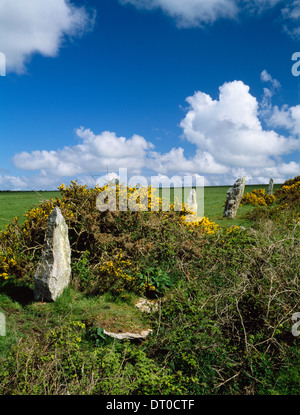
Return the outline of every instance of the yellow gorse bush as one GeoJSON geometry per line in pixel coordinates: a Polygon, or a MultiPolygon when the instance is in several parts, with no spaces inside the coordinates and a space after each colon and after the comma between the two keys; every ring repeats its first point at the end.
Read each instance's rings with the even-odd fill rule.
{"type": "Polygon", "coordinates": [[[97,208],[102,211],[108,210],[113,211],[126,211],[128,210],[133,212],[138,211],[158,211],[179,210],[177,200],[172,204],[169,202],[162,200],[157,194],[157,189],[151,186],[145,187],[138,187],[137,185],[133,187],[121,185],[114,183],[110,183],[100,188],[95,187],[98,191],[99,201],[97,199],[97,208]]]}
{"type": "Polygon", "coordinates": [[[208,234],[210,235],[216,233],[219,229],[220,231],[220,226],[218,225],[214,222],[210,220],[206,217],[195,217],[195,219],[191,221],[187,221],[187,216],[183,215],[181,218],[182,223],[189,229],[192,230],[197,230],[204,234],[208,234]]]}
{"type": "Polygon", "coordinates": [[[241,227],[234,225],[236,226],[233,226],[229,228],[226,229],[226,234],[230,234],[236,232],[234,231],[238,231],[240,228],[241,227]]]}
{"type": "Polygon", "coordinates": [[[265,206],[269,206],[271,205],[275,202],[276,198],[274,195],[270,195],[265,193],[265,189],[254,189],[251,193],[247,192],[243,197],[241,201],[241,205],[265,206]]]}
{"type": "Polygon", "coordinates": [[[102,293],[109,288],[114,292],[118,294],[123,292],[124,290],[129,291],[134,291],[139,293],[143,292],[144,288],[141,283],[138,267],[134,266],[132,262],[128,259],[123,259],[123,254],[120,250],[117,255],[113,258],[102,262],[94,268],[94,273],[98,275],[101,286],[99,288],[99,292],[102,293]]]}
{"type": "Polygon", "coordinates": [[[299,209],[300,205],[300,175],[298,176],[297,176],[293,179],[287,180],[275,193],[275,195],[280,205],[285,205],[289,207],[290,208],[294,208],[299,209]]]}
{"type": "Polygon", "coordinates": [[[17,268],[16,268],[18,264],[17,260],[13,251],[9,246],[5,252],[0,252],[0,279],[3,278],[6,280],[10,277],[9,276],[13,275],[17,268]]]}

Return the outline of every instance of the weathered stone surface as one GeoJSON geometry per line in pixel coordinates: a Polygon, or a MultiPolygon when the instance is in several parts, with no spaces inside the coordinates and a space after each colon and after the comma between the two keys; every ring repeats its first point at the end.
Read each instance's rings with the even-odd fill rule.
{"type": "Polygon", "coordinates": [[[143,339],[147,337],[153,330],[149,329],[147,330],[141,331],[141,333],[129,333],[131,332],[119,333],[107,332],[106,330],[102,330],[105,335],[119,339],[143,339]]]}
{"type": "Polygon", "coordinates": [[[0,336],[5,336],[6,334],[6,321],[5,316],[1,311],[0,314],[0,336]]]}
{"type": "Polygon", "coordinates": [[[197,204],[197,198],[196,191],[195,189],[191,189],[186,205],[189,211],[194,213],[187,214],[185,220],[188,221],[192,221],[196,220],[197,216],[198,205],[197,204]]]}
{"type": "Polygon", "coordinates": [[[268,191],[268,195],[273,195],[273,191],[274,183],[273,179],[271,178],[269,182],[268,191]]]}
{"type": "Polygon", "coordinates": [[[196,214],[197,214],[198,207],[197,202],[197,198],[196,191],[195,189],[191,189],[188,200],[187,201],[188,206],[191,211],[192,212],[196,214]]]}
{"type": "Polygon", "coordinates": [[[235,218],[239,206],[244,193],[245,185],[245,177],[241,178],[239,178],[234,184],[227,192],[227,198],[224,211],[223,213],[223,217],[234,218],[235,218]]]}
{"type": "Polygon", "coordinates": [[[139,299],[135,305],[140,311],[149,313],[157,311],[159,307],[157,302],[155,301],[151,301],[144,298],[139,298],[139,299]]]}
{"type": "Polygon", "coordinates": [[[57,206],[51,213],[49,217],[48,224],[42,255],[34,277],[34,297],[36,301],[55,301],[69,284],[71,276],[71,253],[68,235],[68,228],[59,208],[57,206]]]}

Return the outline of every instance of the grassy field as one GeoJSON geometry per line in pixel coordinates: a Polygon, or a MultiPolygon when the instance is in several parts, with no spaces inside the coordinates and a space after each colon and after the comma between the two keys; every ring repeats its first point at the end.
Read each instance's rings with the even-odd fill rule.
{"type": "Polygon", "coordinates": [[[60,195],[59,191],[43,191],[39,192],[33,191],[7,191],[0,191],[0,229],[3,229],[8,222],[14,217],[19,217],[22,224],[24,218],[24,214],[27,210],[40,203],[44,201],[55,197],[60,195]]]}
{"type": "MultiPolygon", "coordinates": [[[[30,208],[46,200],[60,195],[59,191],[42,191],[38,192],[34,191],[22,192],[0,192],[0,229],[4,228],[11,218],[16,217],[20,217],[20,223],[22,223],[24,219],[24,213],[30,208]]],[[[221,226],[234,225],[247,227],[250,223],[244,218],[245,213],[252,209],[252,206],[241,206],[235,219],[231,219],[223,218],[224,205],[226,198],[226,193],[230,186],[218,186],[214,187],[206,187],[204,190],[204,215],[221,226]]],[[[247,185],[245,188],[245,193],[257,188],[263,188],[267,191],[268,185],[247,185]]],[[[181,189],[171,189],[170,194],[171,201],[174,200],[174,193],[176,196],[181,189]]],[[[198,191],[197,198],[198,206],[201,206],[200,194],[198,191]]],[[[280,185],[275,185],[274,187],[275,191],[280,185]]]]}

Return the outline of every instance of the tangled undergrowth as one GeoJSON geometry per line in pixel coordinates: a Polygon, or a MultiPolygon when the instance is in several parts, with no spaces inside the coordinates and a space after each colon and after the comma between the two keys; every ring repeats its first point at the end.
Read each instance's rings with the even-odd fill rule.
{"type": "MultiPolygon", "coordinates": [[[[62,197],[42,204],[28,212],[23,226],[15,218],[0,236],[2,283],[31,287],[34,271],[40,256],[48,216],[54,206],[59,206],[67,221],[72,251],[72,285],[69,291],[48,307],[34,303],[23,306],[0,293],[0,303],[4,311],[14,316],[14,326],[23,331],[9,337],[7,349],[0,348],[0,393],[5,394],[220,394],[244,395],[251,394],[298,394],[300,389],[300,367],[299,338],[292,333],[293,315],[300,311],[299,291],[300,259],[300,214],[297,203],[299,178],[282,185],[278,192],[274,206],[255,207],[250,215],[251,229],[236,226],[222,229],[205,217],[192,223],[185,222],[186,211],[177,211],[175,203],[170,211],[149,211],[149,190],[133,202],[144,206],[141,211],[121,212],[119,204],[115,212],[95,210],[97,195],[106,189],[89,189],[74,182],[68,187],[61,186],[62,197]],[[122,304],[136,294],[158,299],[159,309],[147,317],[154,333],[139,344],[109,339],[100,328],[93,325],[93,311],[97,300],[108,294],[122,304]],[[25,332],[24,321],[27,323],[28,336],[25,332]]],[[[127,189],[126,198],[133,194],[137,189],[127,189]]],[[[161,207],[162,201],[150,199],[161,207]]]]}

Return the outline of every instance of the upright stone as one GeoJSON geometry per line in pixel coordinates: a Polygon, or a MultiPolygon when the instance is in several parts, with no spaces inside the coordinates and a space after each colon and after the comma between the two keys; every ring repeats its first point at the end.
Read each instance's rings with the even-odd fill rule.
{"type": "Polygon", "coordinates": [[[273,179],[271,178],[269,182],[268,191],[268,195],[273,195],[273,191],[274,183],[273,179]]]}
{"type": "Polygon", "coordinates": [[[239,178],[234,184],[227,192],[227,198],[224,211],[223,213],[223,217],[234,218],[235,218],[239,206],[244,193],[245,183],[245,177],[241,178],[239,178]]]}
{"type": "Polygon", "coordinates": [[[69,284],[71,276],[71,253],[68,235],[68,228],[59,208],[55,206],[49,217],[48,224],[42,255],[34,277],[34,297],[36,301],[55,301],[69,284]]]}
{"type": "Polygon", "coordinates": [[[0,313],[0,336],[6,336],[6,321],[5,316],[1,311],[0,313]]]}
{"type": "Polygon", "coordinates": [[[195,189],[191,189],[189,196],[187,201],[188,207],[193,213],[197,214],[198,207],[197,202],[197,198],[196,191],[195,189]]]}
{"type": "Polygon", "coordinates": [[[195,189],[191,189],[187,202],[187,207],[190,212],[194,212],[187,215],[186,218],[187,221],[194,221],[197,217],[197,209],[198,211],[197,198],[196,191],[195,189]]]}

